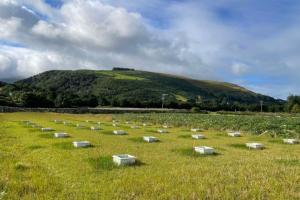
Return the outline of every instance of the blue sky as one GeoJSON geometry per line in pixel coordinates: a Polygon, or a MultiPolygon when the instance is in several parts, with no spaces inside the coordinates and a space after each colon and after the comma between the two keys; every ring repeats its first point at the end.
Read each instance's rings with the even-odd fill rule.
{"type": "Polygon", "coordinates": [[[207,79],[232,82],[261,93],[284,99],[291,93],[299,94],[300,59],[297,53],[300,49],[300,2],[295,0],[220,0],[216,1],[206,0],[108,0],[4,0],[0,2],[0,79],[6,79],[12,77],[25,77],[51,69],[78,69],[82,68],[99,69],[108,69],[114,66],[134,67],[138,69],[183,75],[197,79],[207,79]]]}
{"type": "Polygon", "coordinates": [[[61,8],[62,4],[63,6],[63,1],[59,0],[45,0],[45,3],[49,4],[50,6],[54,8],[59,8],[57,9],[61,8]]]}

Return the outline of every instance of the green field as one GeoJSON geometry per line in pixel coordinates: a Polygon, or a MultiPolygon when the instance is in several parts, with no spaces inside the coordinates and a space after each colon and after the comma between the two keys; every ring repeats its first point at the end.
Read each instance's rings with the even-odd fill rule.
{"type": "Polygon", "coordinates": [[[300,119],[287,116],[239,116],[184,114],[147,114],[141,115],[135,114],[113,115],[80,115],[45,113],[14,113],[0,115],[0,199],[132,199],[300,199],[300,145],[288,145],[282,143],[282,137],[299,137],[299,125],[300,119]],[[139,160],[138,165],[127,167],[117,167],[112,162],[111,155],[127,153],[136,156],[139,160]],[[193,152],[193,147],[202,145],[214,147],[218,153],[210,156],[201,156],[193,152]],[[45,127],[53,127],[55,131],[47,133],[26,125],[22,120],[29,120],[45,127]],[[190,127],[205,129],[202,133],[208,138],[201,140],[195,140],[191,139],[190,127]],[[93,144],[92,148],[76,149],[72,146],[72,141],[87,140],[93,144]],[[264,144],[266,148],[262,150],[250,150],[244,146],[246,142],[259,142],[264,144]],[[243,136],[238,138],[227,137],[226,129],[234,129],[242,131],[243,136]],[[146,143],[142,141],[141,136],[152,135],[160,139],[159,143],[146,143]],[[167,134],[160,134],[156,132],[165,122],[173,126],[167,134]],[[54,138],[53,133],[63,131],[69,133],[71,138],[54,138]],[[125,129],[129,135],[119,136],[111,134],[114,129],[125,129]],[[64,124],[54,124],[53,119],[70,121],[73,125],[65,126],[64,124]],[[95,122],[102,122],[100,131],[91,131],[89,127],[95,125],[95,122]],[[120,120],[120,128],[112,127],[112,119],[120,120]],[[125,124],[128,119],[135,125],[140,125],[142,129],[131,129],[132,124],[125,124]],[[74,126],[77,122],[88,127],[81,129],[74,126]],[[141,126],[142,123],[152,123],[146,127],[141,126]]]}

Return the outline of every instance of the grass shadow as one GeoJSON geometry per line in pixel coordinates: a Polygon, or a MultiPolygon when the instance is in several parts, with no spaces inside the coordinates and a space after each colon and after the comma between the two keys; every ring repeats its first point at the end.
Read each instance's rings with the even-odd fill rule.
{"type": "Polygon", "coordinates": [[[24,171],[29,169],[30,168],[29,165],[26,164],[21,162],[19,162],[15,164],[15,170],[20,171],[24,171]]]}
{"type": "Polygon", "coordinates": [[[131,138],[127,139],[129,140],[136,143],[148,143],[142,139],[144,138],[142,137],[136,137],[135,138],[131,138]]]}
{"type": "Polygon", "coordinates": [[[252,137],[248,138],[248,141],[263,141],[264,139],[264,138],[257,136],[256,137],[252,137]]]}
{"type": "Polygon", "coordinates": [[[153,133],[158,133],[157,130],[152,129],[150,130],[146,130],[146,132],[153,133]]]}
{"type": "Polygon", "coordinates": [[[67,127],[76,127],[76,125],[71,123],[72,124],[61,124],[67,127]]]}
{"type": "Polygon", "coordinates": [[[286,166],[300,166],[300,160],[296,159],[279,159],[274,161],[277,163],[282,164],[286,166]]]}
{"type": "Polygon", "coordinates": [[[202,138],[196,139],[198,138],[193,138],[192,135],[198,135],[198,133],[195,133],[193,134],[179,135],[178,138],[188,139],[195,140],[205,140],[208,138],[205,136],[202,138]]]}
{"type": "Polygon", "coordinates": [[[44,148],[46,147],[39,145],[32,145],[28,147],[28,149],[33,150],[44,148]]]}
{"type": "Polygon", "coordinates": [[[227,149],[225,148],[215,146],[214,148],[217,150],[223,151],[227,151],[227,149]]]}
{"type": "Polygon", "coordinates": [[[193,148],[184,148],[180,149],[173,149],[172,152],[182,154],[180,155],[186,156],[198,158],[199,157],[206,157],[217,156],[221,155],[220,153],[216,152],[215,152],[212,154],[202,154],[195,152],[193,148]]]}
{"type": "Polygon", "coordinates": [[[114,131],[99,131],[101,134],[106,135],[114,135],[113,132],[114,131]]]}
{"type": "Polygon", "coordinates": [[[246,150],[249,150],[249,146],[248,148],[245,144],[236,143],[234,144],[230,144],[227,146],[234,148],[246,150]]]}
{"type": "Polygon", "coordinates": [[[237,148],[247,150],[253,151],[266,150],[267,148],[265,146],[259,149],[251,148],[247,147],[246,144],[229,144],[228,146],[235,148],[237,148]]]}
{"type": "Polygon", "coordinates": [[[62,143],[57,143],[53,144],[54,147],[65,150],[81,149],[87,149],[96,147],[93,145],[89,145],[91,146],[77,148],[75,147],[74,146],[72,142],[60,142],[62,143]]]}
{"type": "Polygon", "coordinates": [[[43,134],[39,134],[38,137],[43,138],[49,139],[53,139],[54,137],[54,135],[49,133],[45,133],[43,134]]]}
{"type": "Polygon", "coordinates": [[[90,127],[85,127],[87,126],[81,127],[76,127],[78,126],[74,127],[78,130],[90,130],[90,127]]]}
{"type": "MultiPolygon", "coordinates": [[[[125,130],[126,134],[115,134],[114,135],[113,130],[109,131],[101,131],[102,134],[105,135],[120,136],[127,136],[130,134],[126,131],[125,130]]],[[[116,129],[119,130],[123,130],[121,129],[116,129]]]]}
{"type": "Polygon", "coordinates": [[[160,143],[161,141],[162,140],[158,140],[154,142],[148,142],[143,139],[143,137],[136,137],[135,138],[131,138],[127,139],[129,140],[136,143],[160,143]]]}
{"type": "Polygon", "coordinates": [[[268,142],[276,144],[283,144],[285,143],[281,140],[283,139],[272,139],[268,140],[268,142]]]}
{"type": "Polygon", "coordinates": [[[40,129],[33,128],[29,128],[28,130],[27,128],[28,132],[34,133],[38,132],[41,132],[40,129]]]}
{"type": "Polygon", "coordinates": [[[60,142],[62,143],[57,143],[53,144],[54,147],[65,150],[71,150],[76,148],[74,147],[72,142],[60,142]]]}
{"type": "Polygon", "coordinates": [[[178,138],[188,139],[192,139],[192,138],[191,134],[185,134],[183,135],[179,135],[178,138]]]}
{"type": "Polygon", "coordinates": [[[135,163],[135,164],[128,166],[120,166],[123,167],[140,167],[146,165],[146,163],[142,162],[142,161],[137,159],[135,163]]]}
{"type": "Polygon", "coordinates": [[[99,171],[104,170],[109,171],[117,168],[118,167],[114,164],[111,156],[101,156],[97,158],[88,158],[88,162],[95,170],[99,171]]]}
{"type": "Polygon", "coordinates": [[[97,158],[88,158],[88,163],[97,171],[110,171],[116,169],[121,169],[133,167],[140,167],[146,164],[139,160],[136,160],[135,164],[129,165],[125,165],[119,166],[114,163],[113,160],[112,156],[101,156],[97,158]]]}
{"type": "Polygon", "coordinates": [[[219,132],[215,134],[215,136],[220,137],[227,137],[229,136],[225,133],[221,133],[219,132]]]}

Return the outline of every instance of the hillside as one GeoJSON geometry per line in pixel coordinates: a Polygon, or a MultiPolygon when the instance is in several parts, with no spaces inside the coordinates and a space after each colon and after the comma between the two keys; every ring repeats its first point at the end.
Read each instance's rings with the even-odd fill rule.
{"type": "Polygon", "coordinates": [[[8,106],[11,105],[9,97],[9,94],[3,94],[2,91],[5,85],[6,87],[7,83],[0,81],[0,105],[8,106]]]}
{"type": "Polygon", "coordinates": [[[57,70],[53,71],[48,71],[26,79],[16,82],[12,85],[4,87],[4,92],[11,91],[14,95],[15,104],[24,104],[28,106],[53,106],[57,107],[98,106],[147,107],[161,107],[161,102],[162,94],[169,94],[165,98],[165,106],[174,108],[189,107],[197,105],[205,109],[211,109],[215,110],[226,109],[257,109],[259,103],[262,99],[265,105],[278,105],[282,102],[270,97],[255,93],[237,85],[221,82],[196,80],[165,74],[140,71],[119,70],[113,71],[105,70],[96,71],[90,70],[62,71],[57,70]],[[23,102],[28,100],[33,102],[23,102]]]}
{"type": "Polygon", "coordinates": [[[0,87],[2,87],[6,85],[6,83],[1,81],[0,82],[0,87]]]}

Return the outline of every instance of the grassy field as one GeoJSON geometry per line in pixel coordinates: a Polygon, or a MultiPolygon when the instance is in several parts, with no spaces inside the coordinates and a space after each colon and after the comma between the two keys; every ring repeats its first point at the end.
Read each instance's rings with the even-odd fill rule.
{"type": "MultiPolygon", "coordinates": [[[[258,135],[249,134],[244,131],[242,137],[236,138],[229,137],[218,122],[211,121],[205,125],[206,130],[202,132],[208,139],[196,140],[191,139],[190,123],[182,124],[174,122],[175,127],[169,129],[169,134],[159,134],[155,131],[167,120],[157,113],[158,121],[152,120],[156,115],[147,115],[143,117],[138,115],[80,115],[45,113],[13,113],[0,115],[0,199],[128,199],[291,199],[300,199],[300,145],[291,145],[283,144],[280,137],[272,137],[268,134],[258,135]],[[139,160],[139,165],[128,167],[118,167],[112,164],[111,155],[125,153],[136,156],[139,160]],[[53,132],[45,133],[24,124],[20,120],[30,120],[39,124],[44,127],[53,127],[57,133],[63,131],[69,133],[72,137],[61,139],[53,138],[53,132]],[[193,152],[193,146],[205,145],[215,147],[217,154],[210,156],[199,156],[193,152]],[[112,135],[112,130],[116,129],[112,124],[113,118],[121,119],[121,126],[117,128],[126,130],[130,134],[123,136],[112,135]],[[73,148],[72,141],[87,140],[93,144],[92,148],[77,149],[73,148]],[[244,147],[246,142],[261,142],[267,147],[263,150],[250,150],[244,147]],[[72,125],[54,124],[53,119],[59,119],[82,124],[88,128],[79,129],[72,125]],[[126,125],[124,120],[131,120],[139,125],[143,122],[150,122],[154,125],[131,130],[132,124],[126,125]],[[160,138],[160,143],[144,143],[140,138],[146,135],[152,135],[160,138]],[[98,121],[102,122],[102,131],[91,131],[88,127],[93,126],[98,121]]],[[[231,117],[223,116],[222,121],[232,121],[231,117]]],[[[293,125],[295,119],[283,119],[282,124],[290,120],[293,125]]],[[[204,126],[195,121],[193,125],[204,126]]],[[[184,116],[187,122],[189,116],[184,116]]],[[[215,116],[206,116],[210,119],[215,116]]],[[[168,117],[170,125],[172,120],[168,117]]],[[[247,129],[242,126],[241,130],[247,129]]]]}

